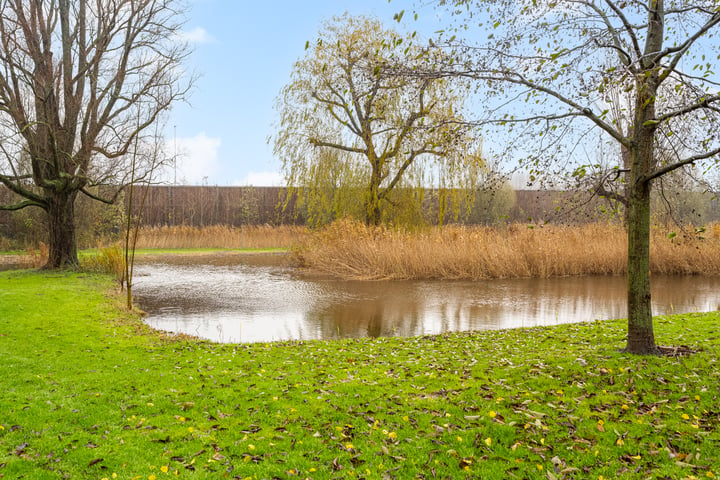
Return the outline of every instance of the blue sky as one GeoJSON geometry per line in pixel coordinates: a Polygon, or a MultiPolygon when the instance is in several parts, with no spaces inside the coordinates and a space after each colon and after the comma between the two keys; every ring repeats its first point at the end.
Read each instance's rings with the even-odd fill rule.
{"type": "MultiPolygon", "coordinates": [[[[315,40],[322,22],[342,13],[373,15],[395,28],[419,28],[417,23],[404,21],[401,27],[393,19],[393,15],[402,10],[413,11],[413,2],[409,0],[308,0],[304,1],[192,0],[184,32],[195,48],[188,65],[200,75],[188,104],[178,104],[172,110],[165,132],[168,154],[178,153],[177,182],[192,185],[248,185],[261,186],[282,184],[279,162],[273,158],[271,145],[266,144],[276,118],[273,106],[278,93],[289,80],[293,63],[304,54],[305,42],[315,40]]],[[[435,14],[431,9],[420,13],[426,25],[431,24],[435,14]]],[[[166,172],[165,180],[173,181],[176,173],[166,172]]]]}

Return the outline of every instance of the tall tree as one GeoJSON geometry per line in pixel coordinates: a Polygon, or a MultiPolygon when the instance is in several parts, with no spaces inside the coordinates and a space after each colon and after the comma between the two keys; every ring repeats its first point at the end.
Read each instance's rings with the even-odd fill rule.
{"type": "Polygon", "coordinates": [[[472,170],[475,158],[463,154],[474,145],[460,114],[462,95],[443,79],[423,78],[403,73],[397,67],[398,62],[411,69],[413,62],[426,62],[426,58],[415,56],[419,51],[408,38],[385,28],[377,19],[345,16],[326,23],[315,42],[306,44],[306,56],[295,63],[291,80],[280,93],[277,104],[280,119],[278,132],[274,137],[274,151],[281,158],[286,176],[291,186],[314,188],[307,180],[318,178],[318,167],[358,172],[354,175],[335,175],[334,181],[362,176],[365,186],[354,191],[362,192],[366,223],[371,224],[381,223],[383,203],[390,201],[392,193],[415,172],[417,179],[424,167],[437,173],[440,183],[458,178],[473,179],[473,175],[456,175],[461,171],[472,170]],[[327,150],[335,151],[337,155],[326,155],[327,150]]]}
{"type": "Polygon", "coordinates": [[[90,186],[113,185],[120,188],[129,181],[129,151],[134,143],[175,101],[184,97],[191,82],[181,67],[189,52],[188,45],[181,40],[182,6],[174,0],[0,0],[0,131],[4,156],[0,163],[0,182],[23,199],[18,202],[0,207],[8,211],[37,206],[46,212],[49,226],[49,256],[47,268],[76,267],[78,263],[76,244],[74,205],[77,195],[82,194],[107,203],[115,201],[90,192],[90,186]]]}
{"type": "Polygon", "coordinates": [[[442,40],[442,44],[454,52],[454,64],[436,68],[431,76],[454,76],[473,79],[486,96],[487,116],[479,121],[487,126],[502,125],[505,132],[530,133],[531,144],[511,144],[515,150],[529,152],[524,161],[531,165],[533,175],[548,171],[548,165],[568,162],[562,151],[571,155],[589,132],[597,129],[617,144],[627,170],[626,187],[628,234],[628,321],[627,352],[642,354],[657,354],[652,321],[649,266],[650,196],[653,181],[681,167],[706,160],[715,161],[720,151],[719,127],[720,82],[712,67],[718,50],[717,27],[720,22],[719,4],[714,0],[694,1],[652,0],[442,0],[438,3],[450,8],[457,20],[457,38],[442,40]],[[604,92],[608,87],[623,85],[630,104],[626,125],[614,122],[604,92]],[[671,146],[672,155],[656,155],[659,143],[671,146]],[[694,137],[681,136],[681,125],[693,125],[694,137]],[[483,38],[479,43],[467,38],[471,36],[483,38]],[[672,85],[668,92],[662,85],[672,85]]]}

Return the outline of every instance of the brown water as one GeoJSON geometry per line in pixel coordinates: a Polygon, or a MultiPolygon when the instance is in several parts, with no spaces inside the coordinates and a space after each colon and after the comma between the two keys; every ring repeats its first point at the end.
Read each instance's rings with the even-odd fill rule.
{"type": "MultiPolygon", "coordinates": [[[[371,282],[300,278],[293,270],[283,266],[282,256],[252,256],[200,257],[181,257],[137,266],[135,284],[136,301],[148,314],[146,322],[157,329],[179,332],[227,343],[390,336],[408,336],[460,331],[523,327],[626,317],[625,282],[624,277],[579,277],[474,281],[409,281],[371,282]]],[[[694,311],[712,311],[720,307],[720,277],[661,277],[653,277],[653,308],[656,315],[694,311]]]]}

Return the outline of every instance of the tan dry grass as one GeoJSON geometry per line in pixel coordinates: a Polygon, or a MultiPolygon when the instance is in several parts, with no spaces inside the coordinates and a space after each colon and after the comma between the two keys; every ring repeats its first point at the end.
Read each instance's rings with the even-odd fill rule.
{"type": "Polygon", "coordinates": [[[110,246],[104,247],[98,247],[93,255],[89,255],[80,259],[81,268],[86,271],[112,274],[115,278],[120,286],[122,286],[125,278],[126,266],[124,251],[121,244],[117,243],[110,246]]]}
{"type": "Polygon", "coordinates": [[[301,241],[307,234],[306,227],[288,226],[271,226],[267,225],[236,227],[221,225],[214,225],[204,227],[178,226],[144,227],[140,229],[136,248],[157,248],[162,249],[185,248],[289,248],[296,242],[301,241]]]}
{"type": "MultiPolygon", "coordinates": [[[[479,227],[449,226],[429,228],[415,232],[381,227],[367,227],[357,222],[344,219],[316,233],[294,248],[294,255],[299,264],[319,273],[354,279],[472,279],[622,274],[626,272],[627,254],[626,234],[622,226],[600,223],[577,226],[542,226],[512,225],[505,227],[479,227]]],[[[713,226],[705,239],[690,235],[667,239],[667,229],[655,228],[652,235],[651,272],[658,274],[720,274],[720,227],[713,226]]]]}
{"type": "Polygon", "coordinates": [[[26,248],[26,255],[20,259],[19,264],[21,267],[28,268],[40,268],[47,264],[49,256],[49,247],[41,241],[37,248],[30,246],[26,248]]]}

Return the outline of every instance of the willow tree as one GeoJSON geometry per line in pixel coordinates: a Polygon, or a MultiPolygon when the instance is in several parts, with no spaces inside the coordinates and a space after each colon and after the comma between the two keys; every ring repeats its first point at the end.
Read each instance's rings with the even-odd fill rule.
{"type": "Polygon", "coordinates": [[[387,29],[377,19],[344,15],[325,24],[316,41],[307,43],[305,56],[295,63],[290,81],[280,93],[276,107],[280,117],[278,131],[274,137],[274,151],[280,158],[289,184],[315,195],[328,185],[361,195],[366,224],[381,223],[384,207],[398,187],[413,184],[420,187],[432,172],[435,183],[447,187],[459,186],[459,178],[473,182],[473,168],[477,167],[476,157],[466,156],[464,151],[474,147],[468,128],[461,116],[462,92],[443,79],[423,78],[402,72],[413,69],[413,65],[429,61],[412,42],[412,38],[387,29]]]}
{"type": "MultiPolygon", "coordinates": [[[[187,44],[181,41],[182,11],[179,2],[168,0],[0,0],[0,130],[3,158],[0,162],[0,182],[17,195],[20,201],[0,208],[11,211],[36,206],[47,213],[49,236],[49,256],[47,268],[77,267],[74,203],[79,194],[111,204],[116,196],[101,196],[95,186],[111,184],[116,193],[129,181],[130,149],[172,104],[187,93],[189,82],[184,76],[181,66],[189,51],[187,44]]],[[[135,179],[143,176],[136,170],[135,179]]]]}
{"type": "Polygon", "coordinates": [[[474,81],[489,108],[480,123],[498,126],[499,132],[515,152],[527,153],[523,158],[535,176],[570,163],[590,132],[600,132],[618,146],[617,153],[627,155],[628,267],[628,331],[626,351],[641,354],[657,354],[652,320],[649,265],[650,247],[650,195],[653,181],[683,166],[716,159],[720,150],[718,78],[713,69],[718,49],[716,32],[720,17],[717,1],[625,0],[445,0],[438,3],[450,8],[456,20],[457,38],[442,41],[454,53],[454,65],[437,66],[432,76],[455,76],[474,81]],[[607,88],[625,84],[625,94],[630,100],[629,121],[621,128],[614,123],[604,92],[607,88]],[[657,155],[658,144],[672,145],[672,155],[657,155]],[[680,133],[687,124],[694,126],[692,138],[680,133]],[[521,138],[530,139],[526,144],[518,143],[521,138]]]}

